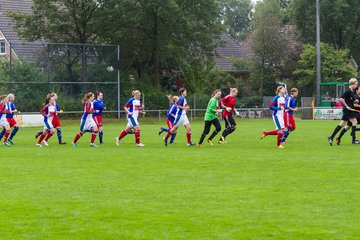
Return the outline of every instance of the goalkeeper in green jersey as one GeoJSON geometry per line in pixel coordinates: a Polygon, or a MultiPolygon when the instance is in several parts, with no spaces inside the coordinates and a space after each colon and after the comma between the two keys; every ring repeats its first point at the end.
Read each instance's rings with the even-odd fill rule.
{"type": "Polygon", "coordinates": [[[213,96],[210,100],[207,107],[204,119],[205,120],[205,124],[203,132],[197,146],[201,146],[206,136],[210,131],[211,125],[215,125],[215,129],[207,141],[210,145],[213,145],[212,139],[221,131],[221,126],[216,114],[221,112],[221,109],[218,109],[219,105],[219,101],[221,98],[221,91],[219,90],[215,90],[213,94],[213,96]]]}

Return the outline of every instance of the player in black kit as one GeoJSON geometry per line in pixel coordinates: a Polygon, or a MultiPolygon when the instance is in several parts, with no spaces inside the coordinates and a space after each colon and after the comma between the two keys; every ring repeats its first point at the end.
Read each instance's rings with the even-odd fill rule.
{"type": "Polygon", "coordinates": [[[332,134],[328,139],[329,144],[332,146],[333,140],[336,135],[341,129],[341,128],[345,126],[346,122],[350,121],[352,126],[351,127],[352,143],[355,144],[360,144],[360,143],[356,138],[356,128],[357,122],[356,115],[354,111],[354,103],[357,98],[356,92],[355,90],[358,86],[358,82],[356,78],[351,78],[349,81],[349,89],[347,89],[339,100],[342,103],[343,107],[343,116],[341,121],[339,124],[334,130],[332,134]]]}

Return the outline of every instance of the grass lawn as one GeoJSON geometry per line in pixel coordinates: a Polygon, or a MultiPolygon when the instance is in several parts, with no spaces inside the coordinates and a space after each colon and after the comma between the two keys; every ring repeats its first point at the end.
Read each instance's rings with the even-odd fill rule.
{"type": "MultiPolygon", "coordinates": [[[[77,148],[72,148],[70,144],[78,129],[78,123],[63,121],[63,136],[68,145],[58,145],[55,135],[49,142],[51,147],[35,148],[34,133],[40,128],[21,128],[15,139],[16,144],[10,148],[0,146],[2,154],[0,161],[0,239],[200,239],[358,239],[360,235],[359,217],[360,213],[360,160],[356,153],[360,146],[352,146],[349,134],[344,136],[342,145],[330,147],[326,139],[336,125],[338,121],[297,121],[297,130],[290,135],[285,149],[275,149],[276,136],[270,136],[259,142],[262,129],[273,129],[272,120],[237,120],[238,130],[228,137],[228,144],[209,146],[205,144],[201,147],[186,147],[185,129],[181,128],[176,140],[177,144],[164,147],[162,140],[158,135],[159,123],[147,123],[142,126],[142,141],[147,147],[136,149],[133,135],[127,136],[117,148],[114,139],[125,125],[124,120],[105,123],[104,145],[94,149],[88,146],[90,133],[82,137],[77,148]]],[[[203,122],[192,122],[193,141],[198,141],[203,128],[203,122]]]]}

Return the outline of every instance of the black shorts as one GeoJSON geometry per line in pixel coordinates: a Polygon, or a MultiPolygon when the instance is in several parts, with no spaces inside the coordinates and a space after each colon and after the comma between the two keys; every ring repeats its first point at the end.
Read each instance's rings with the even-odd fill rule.
{"type": "Polygon", "coordinates": [[[356,114],[357,113],[346,109],[343,109],[343,114],[342,119],[343,121],[347,121],[349,120],[357,117],[356,114]]]}
{"type": "MultiPolygon", "coordinates": [[[[360,123],[360,113],[354,112],[357,122],[358,123],[360,123]]],[[[348,126],[352,126],[351,120],[350,122],[348,119],[347,124],[348,126]]]]}
{"type": "Polygon", "coordinates": [[[230,115],[222,119],[226,120],[225,121],[225,124],[226,128],[229,127],[235,127],[236,125],[236,123],[233,117],[233,115],[230,115]]]}

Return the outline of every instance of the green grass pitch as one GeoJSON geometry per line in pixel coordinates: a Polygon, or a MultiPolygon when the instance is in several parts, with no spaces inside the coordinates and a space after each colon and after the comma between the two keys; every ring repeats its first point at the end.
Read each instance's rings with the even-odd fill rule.
{"type": "MultiPolygon", "coordinates": [[[[175,145],[164,147],[162,140],[158,135],[159,123],[143,123],[141,135],[145,148],[135,148],[133,135],[127,136],[117,148],[114,139],[125,125],[125,120],[105,122],[104,137],[106,144],[95,149],[88,146],[90,133],[82,137],[77,148],[72,148],[70,144],[78,129],[78,123],[63,121],[63,135],[67,145],[58,145],[56,135],[49,142],[51,147],[35,148],[34,133],[40,128],[21,128],[15,139],[16,145],[10,148],[1,146],[0,175],[0,239],[195,239],[358,239],[360,232],[359,218],[360,214],[360,160],[357,154],[359,147],[351,144],[349,133],[343,138],[343,145],[330,147],[326,139],[338,122],[334,121],[297,121],[297,130],[290,135],[285,149],[275,149],[275,136],[269,136],[259,142],[262,129],[273,129],[272,120],[237,120],[238,128],[234,134],[228,137],[228,144],[209,146],[205,142],[202,147],[186,147],[185,128],[180,128],[175,145]]],[[[193,142],[197,142],[203,129],[203,122],[197,121],[192,123],[193,142]]]]}

